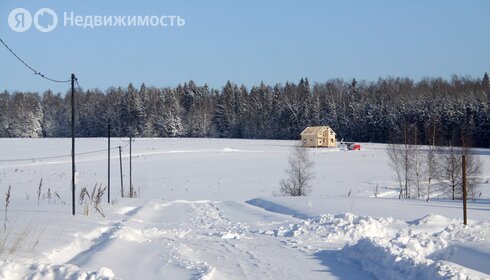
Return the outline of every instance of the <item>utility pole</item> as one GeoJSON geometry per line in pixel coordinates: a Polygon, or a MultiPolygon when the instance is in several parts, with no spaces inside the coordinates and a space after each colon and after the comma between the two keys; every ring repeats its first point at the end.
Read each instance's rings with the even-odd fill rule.
{"type": "Polygon", "coordinates": [[[466,164],[466,152],[463,147],[462,162],[462,177],[463,183],[462,181],[463,195],[463,213],[464,225],[467,225],[467,191],[466,164]]]}
{"type": "Polygon", "coordinates": [[[72,149],[71,153],[72,159],[72,215],[75,215],[75,193],[76,189],[75,180],[75,130],[75,100],[74,102],[75,96],[75,74],[71,74],[71,127],[72,149]]]}
{"type": "Polygon", "coordinates": [[[111,121],[109,117],[108,122],[108,129],[107,133],[108,137],[108,202],[110,205],[110,164],[111,152],[110,154],[111,148],[110,142],[111,134],[111,121]]]}
{"type": "Polygon", "coordinates": [[[123,179],[122,166],[122,161],[121,146],[118,146],[119,150],[119,158],[120,172],[120,176],[121,192],[121,197],[124,197],[123,179]]]}
{"type": "Polygon", "coordinates": [[[467,176],[466,155],[467,151],[465,143],[465,139],[466,139],[464,130],[461,132],[462,140],[461,138],[462,146],[462,178],[463,198],[463,219],[464,225],[467,225],[467,176]]]}
{"type": "Polygon", "coordinates": [[[129,147],[130,155],[129,159],[130,169],[129,173],[130,181],[130,198],[133,198],[134,193],[132,181],[132,138],[130,135],[129,142],[130,140],[129,147]]]}

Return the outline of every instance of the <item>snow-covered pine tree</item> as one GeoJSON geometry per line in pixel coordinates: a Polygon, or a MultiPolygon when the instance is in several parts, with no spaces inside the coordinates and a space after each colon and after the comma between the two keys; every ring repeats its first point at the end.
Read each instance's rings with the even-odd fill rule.
{"type": "Polygon", "coordinates": [[[130,82],[127,91],[121,105],[121,125],[124,132],[125,136],[133,136],[133,137],[141,135],[144,128],[145,116],[146,116],[144,107],[139,93],[134,87],[130,82]]]}
{"type": "Polygon", "coordinates": [[[489,76],[487,72],[485,72],[482,81],[482,87],[484,91],[487,95],[490,95],[490,80],[489,76]]]}
{"type": "Polygon", "coordinates": [[[6,91],[2,93],[0,93],[0,137],[8,137],[9,115],[8,117],[9,111],[9,104],[10,94],[6,91]]]}

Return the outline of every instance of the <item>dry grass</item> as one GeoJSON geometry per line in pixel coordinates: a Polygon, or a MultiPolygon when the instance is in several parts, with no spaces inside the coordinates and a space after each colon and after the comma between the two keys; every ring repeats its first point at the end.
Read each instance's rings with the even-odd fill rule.
{"type": "Polygon", "coordinates": [[[39,206],[42,190],[43,178],[41,178],[40,181],[38,188],[37,197],[37,202],[39,206]]]}
{"type": "Polygon", "coordinates": [[[84,215],[89,215],[90,209],[94,209],[97,212],[103,217],[106,217],[101,206],[102,198],[107,188],[108,187],[104,187],[100,184],[95,184],[91,192],[88,191],[87,187],[83,187],[80,192],[79,199],[79,203],[84,206],[83,211],[84,215]]]}
{"type": "Polygon", "coordinates": [[[7,260],[11,256],[19,252],[29,254],[37,247],[43,234],[44,234],[44,230],[36,231],[34,227],[34,223],[30,222],[23,227],[23,229],[17,232],[14,229],[19,227],[13,227],[9,228],[5,233],[0,234],[0,260],[7,260]]]}
{"type": "MultiPolygon", "coordinates": [[[[11,196],[12,186],[10,185],[7,190],[5,194],[4,219],[4,231],[0,235],[0,259],[6,260],[10,256],[14,254],[23,248],[25,248],[27,253],[31,252],[39,243],[39,241],[44,231],[40,231],[37,235],[33,230],[34,226],[32,222],[26,223],[25,227],[19,232],[14,231],[19,227],[12,226],[8,226],[9,222],[8,217],[8,211],[11,200],[11,196]]],[[[42,178],[39,189],[41,191],[42,182],[42,178]]]]}
{"type": "Polygon", "coordinates": [[[5,195],[5,208],[4,225],[4,233],[8,232],[7,231],[7,227],[8,219],[7,214],[8,216],[8,207],[10,203],[11,191],[11,185],[10,185],[5,195]]]}

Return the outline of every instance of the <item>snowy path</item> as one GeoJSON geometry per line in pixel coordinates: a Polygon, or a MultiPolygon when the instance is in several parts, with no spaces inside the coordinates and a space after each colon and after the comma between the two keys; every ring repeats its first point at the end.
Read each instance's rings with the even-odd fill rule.
{"type": "Polygon", "coordinates": [[[98,271],[102,266],[112,270],[117,278],[130,279],[151,279],[163,277],[169,279],[355,279],[367,279],[371,277],[354,267],[349,267],[336,261],[335,253],[316,255],[301,251],[278,237],[266,233],[280,226],[299,221],[289,216],[268,212],[241,202],[183,201],[166,202],[154,200],[140,208],[128,209],[125,219],[99,231],[98,235],[92,237],[91,243],[82,250],[70,253],[70,249],[66,248],[51,255],[51,259],[55,264],[68,263],[80,267],[82,271],[98,271]]]}

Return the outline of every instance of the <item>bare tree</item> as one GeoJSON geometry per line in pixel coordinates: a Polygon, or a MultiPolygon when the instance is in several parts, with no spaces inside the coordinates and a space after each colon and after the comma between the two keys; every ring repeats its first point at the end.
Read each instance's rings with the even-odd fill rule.
{"type": "Polygon", "coordinates": [[[411,167],[409,171],[412,173],[411,178],[413,178],[414,184],[416,188],[417,195],[417,199],[420,199],[422,195],[422,190],[423,170],[424,161],[422,156],[420,147],[418,144],[418,133],[416,125],[412,125],[413,129],[413,135],[410,136],[413,137],[413,143],[408,150],[408,157],[410,157],[412,162],[411,167]]]}
{"type": "Polygon", "coordinates": [[[426,200],[429,201],[431,196],[432,188],[433,181],[441,177],[439,170],[440,153],[440,149],[436,146],[437,136],[437,131],[438,123],[435,118],[431,118],[431,119],[427,125],[426,129],[429,137],[429,149],[427,153],[425,173],[427,181],[427,187],[426,200]]]}
{"type": "Polygon", "coordinates": [[[467,177],[466,175],[467,183],[467,191],[470,198],[474,200],[477,196],[479,186],[482,181],[482,168],[483,164],[479,155],[475,153],[472,149],[465,148],[462,152],[466,155],[466,169],[467,177]]]}
{"type": "Polygon", "coordinates": [[[448,193],[452,200],[461,199],[462,197],[462,161],[461,157],[464,153],[466,157],[466,167],[467,189],[469,196],[474,199],[476,198],[478,191],[478,187],[482,180],[482,162],[479,156],[470,148],[457,148],[450,146],[444,150],[442,164],[442,174],[444,177],[441,183],[444,192],[448,193]]]}
{"type": "Polygon", "coordinates": [[[420,199],[422,195],[423,164],[424,164],[423,158],[421,152],[420,146],[416,145],[418,144],[417,137],[417,130],[416,126],[413,126],[414,134],[413,133],[414,140],[413,144],[415,144],[410,147],[410,151],[409,155],[411,158],[412,163],[412,167],[411,169],[412,175],[411,177],[413,178],[417,193],[417,199],[420,199]]]}
{"type": "Polygon", "coordinates": [[[418,199],[422,198],[423,186],[423,179],[424,159],[423,159],[420,147],[416,145],[413,146],[412,160],[413,164],[412,169],[413,174],[412,176],[416,190],[417,194],[417,199],[418,199]]]}
{"type": "Polygon", "coordinates": [[[313,170],[314,162],[310,158],[307,148],[302,147],[298,145],[294,147],[289,158],[289,167],[286,171],[288,175],[288,179],[283,179],[280,181],[281,193],[285,195],[292,196],[305,196],[311,193],[311,186],[310,182],[314,176],[313,170]]]}
{"type": "Polygon", "coordinates": [[[445,193],[448,193],[452,200],[455,200],[457,196],[461,193],[459,186],[461,186],[462,175],[461,158],[461,152],[456,148],[452,145],[445,148],[442,157],[442,171],[443,179],[441,182],[442,191],[445,193]]]}
{"type": "Polygon", "coordinates": [[[403,191],[403,183],[405,176],[404,169],[402,166],[402,158],[399,145],[393,144],[389,144],[388,147],[387,151],[390,161],[390,163],[396,174],[397,180],[400,188],[399,195],[399,199],[403,198],[402,197],[403,191]]]}
{"type": "Polygon", "coordinates": [[[400,188],[399,198],[410,198],[410,189],[412,182],[412,175],[414,147],[413,145],[403,144],[399,145],[393,144],[388,145],[388,155],[392,166],[396,173],[398,181],[400,188]]]}
{"type": "Polygon", "coordinates": [[[433,181],[437,180],[440,176],[439,169],[439,161],[441,160],[438,154],[438,149],[435,145],[430,145],[427,153],[426,162],[426,166],[425,171],[426,173],[427,185],[426,200],[429,201],[430,200],[431,192],[432,194],[433,181]]]}

